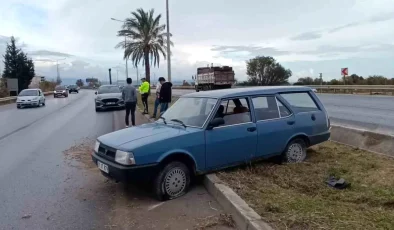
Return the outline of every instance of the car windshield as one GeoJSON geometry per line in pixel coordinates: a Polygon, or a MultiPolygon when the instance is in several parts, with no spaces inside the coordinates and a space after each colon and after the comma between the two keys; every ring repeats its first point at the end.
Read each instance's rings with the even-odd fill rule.
{"type": "Polygon", "coordinates": [[[65,87],[61,86],[57,86],[56,85],[55,90],[65,90],[65,87]]]}
{"type": "Polygon", "coordinates": [[[98,90],[98,94],[116,93],[120,93],[121,92],[118,86],[101,86],[98,90]]]}
{"type": "Polygon", "coordinates": [[[20,92],[19,96],[38,96],[38,91],[36,90],[24,90],[20,92]]]}
{"type": "MultiPolygon", "coordinates": [[[[184,125],[189,126],[198,127],[202,127],[213,109],[217,102],[217,99],[209,98],[202,98],[180,97],[162,116],[167,123],[179,123],[180,120],[184,125]],[[174,122],[174,120],[178,120],[178,122],[174,122]]],[[[162,118],[157,122],[164,122],[162,118]]]]}
{"type": "Polygon", "coordinates": [[[72,89],[77,88],[76,85],[70,85],[69,88],[72,89]]]}

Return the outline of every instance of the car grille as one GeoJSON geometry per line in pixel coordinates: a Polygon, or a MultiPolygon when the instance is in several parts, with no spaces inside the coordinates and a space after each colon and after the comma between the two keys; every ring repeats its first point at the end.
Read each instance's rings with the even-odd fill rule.
{"type": "Polygon", "coordinates": [[[120,100],[115,98],[111,98],[109,99],[102,99],[102,102],[105,103],[112,102],[116,103],[120,100]]]}
{"type": "Polygon", "coordinates": [[[107,146],[103,144],[100,144],[98,151],[98,154],[110,160],[114,160],[115,158],[116,150],[113,148],[107,146]]]}

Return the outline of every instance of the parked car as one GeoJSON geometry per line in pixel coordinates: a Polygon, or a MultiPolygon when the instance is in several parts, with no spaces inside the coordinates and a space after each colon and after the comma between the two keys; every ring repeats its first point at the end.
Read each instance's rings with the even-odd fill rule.
{"type": "Polygon", "coordinates": [[[17,107],[18,109],[24,107],[39,107],[40,105],[45,106],[45,97],[41,89],[24,89],[26,90],[22,90],[19,94],[16,101],[17,107]]]}
{"type": "Polygon", "coordinates": [[[63,86],[56,86],[54,92],[54,98],[60,97],[61,96],[68,97],[69,94],[67,88],[63,86]]]}
{"type": "Polygon", "coordinates": [[[69,87],[68,85],[68,90],[70,94],[73,92],[79,93],[79,90],[77,86],[75,85],[70,85],[69,87]]]}
{"type": "Polygon", "coordinates": [[[187,192],[192,177],[225,168],[277,156],[288,162],[302,162],[306,157],[306,148],[328,140],[330,136],[330,121],[327,113],[323,105],[313,91],[307,87],[283,86],[275,87],[260,87],[227,89],[188,94],[181,97],[155,122],[124,129],[101,136],[97,140],[92,155],[92,159],[104,175],[117,181],[146,180],[152,181],[155,194],[159,200],[171,199],[181,196],[187,192]]]}
{"type": "Polygon", "coordinates": [[[122,99],[122,95],[121,91],[117,85],[101,85],[95,93],[97,95],[95,99],[95,106],[96,112],[102,110],[110,108],[124,108],[125,106],[124,100],[122,99]]]}

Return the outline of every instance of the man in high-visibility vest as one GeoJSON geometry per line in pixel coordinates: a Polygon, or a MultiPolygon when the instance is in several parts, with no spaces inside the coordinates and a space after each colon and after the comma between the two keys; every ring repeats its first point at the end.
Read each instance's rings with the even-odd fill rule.
{"type": "Polygon", "coordinates": [[[150,90],[150,83],[144,78],[141,79],[142,83],[141,86],[139,88],[140,94],[141,92],[141,97],[144,108],[144,114],[148,114],[148,98],[150,90]]]}

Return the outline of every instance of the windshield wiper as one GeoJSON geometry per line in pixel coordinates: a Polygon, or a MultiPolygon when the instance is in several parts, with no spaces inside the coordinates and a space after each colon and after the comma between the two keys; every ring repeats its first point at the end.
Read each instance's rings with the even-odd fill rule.
{"type": "Polygon", "coordinates": [[[166,119],[164,117],[160,116],[159,119],[162,119],[165,125],[166,123],[167,125],[166,119]]]}
{"type": "Polygon", "coordinates": [[[179,123],[186,128],[187,126],[183,123],[185,122],[180,121],[182,120],[174,119],[169,120],[171,121],[178,122],[179,123]]]}

